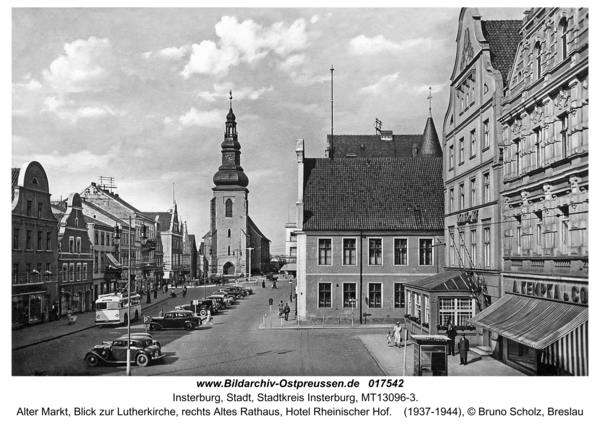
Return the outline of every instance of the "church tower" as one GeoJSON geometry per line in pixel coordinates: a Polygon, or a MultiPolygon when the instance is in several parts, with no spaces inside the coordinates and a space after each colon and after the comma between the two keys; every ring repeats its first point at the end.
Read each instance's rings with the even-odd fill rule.
{"type": "Polygon", "coordinates": [[[230,108],[227,117],[224,139],[221,145],[222,163],[212,180],[216,186],[212,188],[213,194],[210,207],[211,225],[208,248],[211,273],[231,276],[246,273],[248,234],[248,185],[249,181],[240,163],[240,144],[238,140],[235,117],[232,108],[232,97],[230,91],[230,108]]]}

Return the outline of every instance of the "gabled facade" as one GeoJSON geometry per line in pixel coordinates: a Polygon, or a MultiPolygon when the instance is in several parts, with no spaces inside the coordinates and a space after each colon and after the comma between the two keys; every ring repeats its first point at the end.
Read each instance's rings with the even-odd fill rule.
{"type": "Polygon", "coordinates": [[[183,226],[180,220],[177,208],[177,203],[174,203],[173,207],[166,212],[146,212],[144,215],[153,219],[157,225],[158,232],[161,240],[162,258],[164,269],[164,279],[171,283],[179,283],[183,281],[185,276],[183,258],[183,226]]]}
{"type": "Polygon", "coordinates": [[[548,375],[588,375],[588,297],[589,147],[588,72],[589,25],[587,8],[535,8],[527,11],[520,30],[521,39],[507,85],[499,122],[502,129],[503,169],[502,203],[503,261],[502,283],[504,296],[495,309],[482,312],[475,321],[496,331],[501,346],[498,357],[505,362],[529,374],[548,375]]]}
{"type": "Polygon", "coordinates": [[[59,270],[58,279],[59,293],[58,310],[60,315],[66,315],[69,310],[73,312],[83,312],[92,310],[95,297],[93,282],[93,246],[88,234],[88,229],[83,212],[81,198],[79,194],[73,192],[65,202],[60,202],[52,205],[53,212],[59,220],[58,229],[58,264],[59,270]]]}
{"type": "Polygon", "coordinates": [[[59,294],[57,285],[58,273],[57,222],[51,207],[48,178],[42,165],[35,161],[24,164],[21,168],[12,168],[12,326],[17,327],[55,319],[54,313],[50,310],[56,302],[59,294]]]}
{"type": "Polygon", "coordinates": [[[406,300],[405,284],[434,275],[443,269],[443,200],[442,153],[431,117],[418,144],[413,139],[400,151],[392,138],[387,157],[377,142],[388,143],[378,135],[374,138],[370,134],[360,141],[361,136],[334,138],[333,148],[328,150],[330,158],[304,158],[304,140],[298,139],[296,150],[298,166],[297,236],[297,308],[299,320],[303,322],[392,322],[402,320],[408,309],[416,309],[415,304],[406,300]],[[345,152],[365,146],[365,152],[378,152],[372,156],[347,156],[345,152]],[[348,141],[353,147],[344,147],[344,141],[348,141]]]}
{"type": "MultiPolygon", "coordinates": [[[[501,280],[502,259],[501,246],[502,219],[500,193],[502,182],[502,150],[501,127],[498,122],[505,85],[520,38],[521,20],[485,21],[476,8],[462,8],[459,18],[454,68],[451,76],[450,99],[444,122],[444,162],[446,259],[448,270],[458,273],[466,272],[467,293],[456,290],[456,296],[443,302],[447,305],[443,314],[439,315],[438,324],[443,327],[449,319],[456,326],[465,326],[469,319],[482,309],[499,300],[502,295],[501,280]],[[470,307],[470,315],[464,315],[466,306],[470,307]]],[[[470,337],[472,343],[496,346],[489,330],[484,332],[482,339],[477,334],[470,337]]]]}

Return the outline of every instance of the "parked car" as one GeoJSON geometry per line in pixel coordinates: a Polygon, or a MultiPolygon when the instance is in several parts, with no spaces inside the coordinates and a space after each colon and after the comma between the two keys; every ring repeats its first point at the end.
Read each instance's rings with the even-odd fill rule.
{"type": "Polygon", "coordinates": [[[229,298],[227,297],[223,294],[213,294],[209,296],[208,297],[208,298],[217,300],[223,308],[224,308],[230,305],[229,298]]]}
{"type": "MultiPolygon", "coordinates": [[[[93,367],[100,365],[99,364],[118,365],[127,363],[127,352],[128,340],[126,335],[109,342],[105,342],[95,346],[86,353],[84,359],[88,366],[93,367]]],[[[129,341],[130,351],[130,361],[140,366],[145,367],[151,362],[155,362],[164,358],[160,345],[156,345],[152,339],[148,337],[132,335],[129,341]]]]}
{"type": "Polygon", "coordinates": [[[215,307],[211,299],[205,300],[207,299],[196,299],[187,304],[178,306],[175,307],[175,310],[185,310],[192,311],[196,315],[204,318],[209,310],[212,314],[216,313],[215,307]]]}
{"type": "Polygon", "coordinates": [[[235,288],[240,288],[246,291],[247,295],[250,295],[254,293],[253,289],[250,287],[243,286],[243,283],[238,284],[234,285],[235,288]]]}
{"type": "MultiPolygon", "coordinates": [[[[159,347],[160,349],[163,346],[148,333],[142,332],[134,332],[130,334],[131,338],[144,338],[151,339],[153,344],[159,347]]],[[[120,337],[125,339],[129,336],[126,334],[122,336],[120,337]]]]}
{"type": "Polygon", "coordinates": [[[231,305],[235,303],[236,296],[234,293],[223,290],[221,290],[213,293],[213,295],[222,295],[226,300],[228,305],[231,305]]]}
{"type": "Polygon", "coordinates": [[[193,330],[195,327],[200,326],[202,322],[200,318],[194,315],[193,311],[183,310],[175,310],[166,313],[161,317],[151,317],[149,324],[150,330],[157,330],[171,328],[184,328],[187,330],[193,330]]]}

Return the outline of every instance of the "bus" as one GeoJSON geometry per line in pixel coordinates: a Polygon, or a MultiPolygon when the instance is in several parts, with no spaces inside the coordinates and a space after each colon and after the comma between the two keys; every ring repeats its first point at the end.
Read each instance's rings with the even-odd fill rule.
{"type": "Polygon", "coordinates": [[[127,324],[129,314],[133,322],[137,320],[141,317],[141,295],[134,293],[130,293],[131,305],[128,312],[128,298],[127,293],[114,293],[110,294],[104,294],[99,296],[95,303],[96,307],[96,317],[95,321],[97,325],[104,324],[127,324]]]}

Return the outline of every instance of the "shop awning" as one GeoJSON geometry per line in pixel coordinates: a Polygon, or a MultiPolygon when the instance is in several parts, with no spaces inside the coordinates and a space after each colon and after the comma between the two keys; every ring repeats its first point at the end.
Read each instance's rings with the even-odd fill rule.
{"type": "Polygon", "coordinates": [[[297,269],[296,265],[295,263],[291,263],[290,264],[286,264],[280,269],[280,273],[282,271],[296,271],[297,269]]]}
{"type": "Polygon", "coordinates": [[[588,321],[588,307],[551,301],[543,299],[519,296],[508,294],[492,305],[469,320],[471,324],[484,327],[509,339],[539,350],[544,349],[573,331],[588,321]]]}
{"type": "Polygon", "coordinates": [[[106,253],[106,256],[108,260],[109,266],[115,269],[122,269],[122,265],[120,263],[113,254],[109,253],[106,253]]]}
{"type": "Polygon", "coordinates": [[[469,284],[469,279],[466,273],[461,271],[446,271],[435,275],[405,284],[406,287],[412,287],[428,291],[439,291],[443,292],[454,291],[470,291],[469,284]]]}

